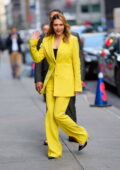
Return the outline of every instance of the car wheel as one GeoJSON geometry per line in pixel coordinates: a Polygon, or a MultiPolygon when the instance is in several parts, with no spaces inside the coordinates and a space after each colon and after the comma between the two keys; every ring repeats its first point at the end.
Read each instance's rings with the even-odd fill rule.
{"type": "Polygon", "coordinates": [[[116,80],[117,92],[117,93],[120,98],[120,69],[118,69],[116,73],[116,80]]]}

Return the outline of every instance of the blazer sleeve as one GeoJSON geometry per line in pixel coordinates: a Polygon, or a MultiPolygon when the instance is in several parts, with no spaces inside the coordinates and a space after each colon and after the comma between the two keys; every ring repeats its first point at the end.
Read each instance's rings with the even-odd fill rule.
{"type": "Polygon", "coordinates": [[[79,54],[81,66],[81,78],[84,82],[85,76],[85,65],[84,60],[83,47],[83,43],[80,38],[78,33],[74,32],[71,33],[76,37],[77,37],[78,42],[79,46],[79,54]]]}
{"type": "Polygon", "coordinates": [[[18,43],[19,45],[23,44],[23,41],[19,34],[18,35],[18,43]]]}
{"type": "Polygon", "coordinates": [[[30,46],[30,50],[32,58],[34,61],[34,62],[38,63],[42,61],[45,57],[45,53],[44,44],[42,43],[39,50],[37,50],[36,46],[37,48],[37,42],[39,41],[32,39],[31,38],[29,42],[30,46]]]}
{"type": "MultiPolygon", "coordinates": [[[[43,67],[43,60],[40,62],[35,64],[35,72],[34,81],[35,83],[39,82],[43,82],[44,80],[43,73],[42,75],[43,67]]],[[[37,50],[39,51],[41,43],[42,43],[44,36],[45,35],[41,35],[41,36],[37,43],[37,50]]]]}
{"type": "Polygon", "coordinates": [[[73,64],[74,76],[75,90],[75,91],[82,92],[82,85],[81,76],[80,65],[79,50],[79,46],[77,38],[74,38],[73,41],[73,64]]]}
{"type": "Polygon", "coordinates": [[[43,82],[42,69],[42,63],[43,61],[40,62],[35,64],[35,74],[34,79],[35,83],[39,82],[43,82]]]}

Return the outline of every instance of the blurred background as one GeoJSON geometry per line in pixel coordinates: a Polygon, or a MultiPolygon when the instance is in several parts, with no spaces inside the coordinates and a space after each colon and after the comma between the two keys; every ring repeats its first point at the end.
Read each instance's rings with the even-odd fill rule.
{"type": "Polygon", "coordinates": [[[120,97],[120,34],[119,36],[120,28],[120,18],[119,20],[120,12],[120,0],[0,0],[0,35],[1,47],[0,51],[2,51],[0,58],[0,64],[2,61],[4,51],[7,51],[6,44],[6,40],[13,26],[16,27],[23,41],[22,46],[21,44],[23,58],[23,62],[26,66],[24,68],[28,66],[34,70],[34,64],[32,60],[30,55],[28,41],[31,34],[34,30],[41,30],[42,24],[47,24],[49,20],[49,11],[53,9],[60,9],[64,14],[68,22],[71,26],[71,31],[77,32],[79,34],[82,45],[81,48],[83,59],[84,67],[83,80],[93,79],[93,76],[96,80],[99,70],[103,72],[105,81],[110,84],[116,88],[117,86],[117,92],[120,97]]]}
{"type": "Polygon", "coordinates": [[[117,16],[115,14],[115,8],[116,8],[120,7],[120,1],[118,0],[59,0],[9,0],[0,0],[0,32],[3,33],[7,33],[12,26],[17,26],[18,29],[21,30],[39,29],[42,23],[44,23],[48,21],[48,14],[51,9],[58,8],[63,11],[70,25],[76,25],[91,24],[94,26],[103,26],[103,27],[107,26],[108,29],[119,29],[116,23],[117,16]]]}

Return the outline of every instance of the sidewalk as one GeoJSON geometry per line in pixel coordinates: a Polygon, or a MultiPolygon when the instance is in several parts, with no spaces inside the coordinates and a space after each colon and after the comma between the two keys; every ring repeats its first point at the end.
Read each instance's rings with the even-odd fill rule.
{"type": "Polygon", "coordinates": [[[78,124],[82,125],[86,127],[89,133],[90,137],[87,147],[82,151],[78,153],[78,144],[68,142],[68,137],[60,130],[60,138],[63,145],[63,157],[55,160],[48,160],[47,155],[47,146],[43,146],[44,134],[44,125],[45,105],[42,97],[35,92],[34,87],[33,79],[24,77],[20,80],[13,80],[10,74],[10,70],[8,62],[8,58],[6,55],[4,60],[3,58],[0,68],[0,170],[67,170],[119,170],[120,163],[120,114],[118,109],[114,107],[98,108],[89,106],[94,100],[94,95],[87,91],[82,94],[77,96],[76,104],[78,124]]]}

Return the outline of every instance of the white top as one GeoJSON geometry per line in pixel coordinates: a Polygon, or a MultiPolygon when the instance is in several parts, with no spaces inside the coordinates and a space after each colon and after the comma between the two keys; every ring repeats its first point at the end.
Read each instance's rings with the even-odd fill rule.
{"type": "Polygon", "coordinates": [[[12,39],[12,51],[18,51],[19,47],[18,49],[17,39],[12,39]]]}

